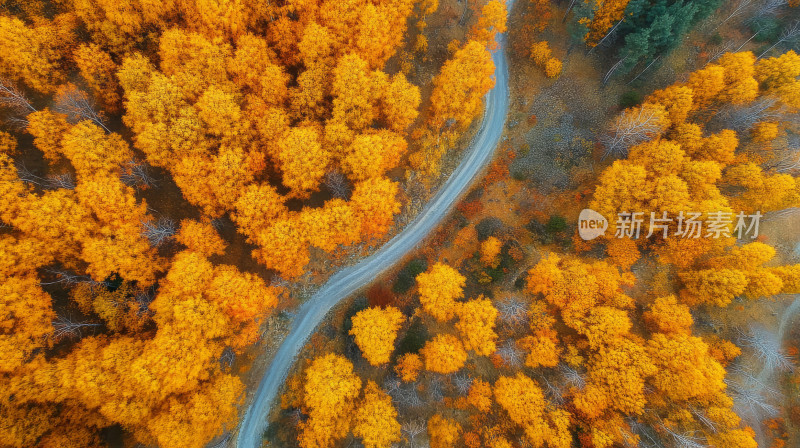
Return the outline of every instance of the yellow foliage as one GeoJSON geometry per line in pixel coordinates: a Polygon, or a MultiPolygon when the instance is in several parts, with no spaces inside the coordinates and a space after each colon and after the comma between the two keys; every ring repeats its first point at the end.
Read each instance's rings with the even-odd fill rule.
{"type": "Polygon", "coordinates": [[[684,334],[675,334],[669,335],[658,333],[648,342],[648,351],[658,369],[650,382],[669,399],[680,402],[691,399],[707,400],[726,389],[724,381],[725,371],[723,367],[709,355],[707,345],[702,339],[684,334]]]}
{"type": "Polygon", "coordinates": [[[407,382],[415,382],[420,371],[423,367],[423,362],[419,355],[414,353],[408,353],[399,357],[395,366],[395,371],[402,381],[407,382]]]}
{"type": "Polygon", "coordinates": [[[772,141],[778,137],[780,129],[779,124],[774,122],[760,122],[755,124],[751,130],[751,135],[754,141],[763,143],[764,142],[772,141]]]}
{"type": "Polygon", "coordinates": [[[458,306],[456,300],[463,297],[463,288],[467,279],[453,268],[441,263],[436,263],[424,273],[419,274],[416,279],[421,304],[424,311],[439,321],[446,321],[451,319],[456,313],[458,306]]]}
{"type": "Polygon", "coordinates": [[[335,441],[345,437],[349,430],[351,414],[355,408],[358,395],[361,388],[361,380],[353,372],[352,364],[343,357],[333,354],[329,354],[315,358],[305,372],[304,397],[304,402],[308,409],[309,419],[300,424],[301,433],[298,437],[301,447],[307,448],[332,446],[335,441]]]}
{"type": "Polygon", "coordinates": [[[440,72],[433,80],[434,88],[431,94],[433,121],[438,128],[442,128],[448,119],[454,119],[460,128],[465,128],[480,112],[484,95],[493,87],[494,83],[491,77],[494,71],[494,65],[488,52],[484,45],[480,41],[470,40],[464,47],[457,51],[452,58],[446,61],[440,72]]]}
{"type": "Polygon", "coordinates": [[[456,309],[456,313],[458,317],[455,328],[459,333],[464,344],[464,348],[468,350],[472,350],[478,355],[486,356],[490,355],[496,351],[496,343],[497,335],[494,330],[496,318],[498,313],[490,300],[483,298],[478,298],[461,304],[456,309]]]}
{"type": "Polygon", "coordinates": [[[540,66],[544,66],[548,60],[552,58],[552,52],[547,41],[541,41],[533,44],[530,49],[531,58],[534,62],[536,64],[540,66]]]}
{"type": "Polygon", "coordinates": [[[452,420],[445,418],[437,413],[428,420],[428,432],[431,448],[451,448],[455,447],[462,429],[458,423],[452,420]]]}
{"type": "Polygon", "coordinates": [[[348,334],[355,335],[355,341],[370,364],[376,366],[387,363],[394,348],[394,342],[398,331],[405,318],[399,309],[390,306],[384,309],[378,308],[368,308],[357,313],[352,319],[352,328],[348,334]]]}
{"type": "Polygon", "coordinates": [[[425,345],[420,351],[425,363],[426,370],[438,373],[445,374],[453,373],[459,370],[465,364],[467,357],[467,353],[462,343],[457,337],[446,334],[439,334],[425,344],[425,345]]]}
{"type": "Polygon", "coordinates": [[[675,296],[666,296],[657,298],[647,311],[643,313],[643,317],[648,324],[652,327],[653,331],[669,334],[691,334],[691,327],[693,324],[693,319],[688,307],[678,303],[675,296]]]}
{"type": "Polygon", "coordinates": [[[557,78],[561,73],[563,69],[563,64],[559,59],[553,58],[549,58],[544,65],[545,74],[549,78],[557,78]]]}
{"type": "Polygon", "coordinates": [[[192,220],[182,220],[180,229],[176,236],[176,240],[191,250],[200,254],[206,257],[213,255],[223,255],[227,245],[210,223],[203,223],[192,220]]]}
{"type": "Polygon", "coordinates": [[[480,256],[481,262],[485,267],[496,268],[499,264],[500,260],[499,256],[502,248],[502,242],[494,236],[491,236],[483,241],[480,246],[480,256]]]}
{"type": "Polygon", "coordinates": [[[467,401],[470,405],[474,406],[479,412],[485,413],[490,410],[492,402],[492,387],[490,383],[478,379],[473,381],[468,392],[467,401]]]}
{"type": "Polygon", "coordinates": [[[353,435],[361,438],[365,448],[390,448],[394,442],[400,441],[401,437],[400,425],[397,421],[397,412],[392,403],[392,398],[380,389],[373,381],[369,381],[364,389],[364,397],[356,410],[354,418],[353,435]]]}

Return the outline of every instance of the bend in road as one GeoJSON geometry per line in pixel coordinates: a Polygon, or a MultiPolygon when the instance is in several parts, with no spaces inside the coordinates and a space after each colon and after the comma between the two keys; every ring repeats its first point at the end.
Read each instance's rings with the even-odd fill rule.
{"type": "Polygon", "coordinates": [[[241,448],[256,448],[262,445],[262,437],[272,404],[298,354],[315,329],[334,305],[366,286],[416,247],[446,216],[457,199],[467,190],[474,178],[491,159],[503,131],[509,104],[508,69],[505,53],[505,36],[498,37],[499,48],[492,55],[495,65],[495,86],[485,96],[485,109],[481,127],[465,153],[460,164],[437,193],[415,219],[402,231],[375,253],[355,265],[344,269],[333,275],[323,287],[299,308],[290,332],[284,340],[261,381],[252,403],[249,407],[240,425],[237,446],[241,448]]]}

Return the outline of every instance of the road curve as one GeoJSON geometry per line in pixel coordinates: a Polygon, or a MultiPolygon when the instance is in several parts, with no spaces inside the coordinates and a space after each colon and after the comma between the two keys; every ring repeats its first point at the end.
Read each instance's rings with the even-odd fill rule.
{"type": "Polygon", "coordinates": [[[481,127],[463,156],[462,162],[417,217],[402,231],[375,253],[353,266],[345,268],[335,274],[307,301],[300,306],[290,332],[283,342],[262,379],[252,402],[240,424],[237,444],[238,448],[256,448],[261,446],[263,434],[272,404],[286,377],[296,357],[314,330],[334,305],[370,283],[416,247],[442,221],[459,198],[467,189],[475,177],[489,162],[502,135],[509,105],[508,68],[505,53],[505,36],[498,36],[499,49],[492,54],[495,65],[495,86],[485,96],[485,109],[481,127]]]}

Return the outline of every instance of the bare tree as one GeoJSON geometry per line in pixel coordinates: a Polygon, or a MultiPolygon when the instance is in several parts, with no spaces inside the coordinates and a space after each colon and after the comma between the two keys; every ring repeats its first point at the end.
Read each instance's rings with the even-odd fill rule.
{"type": "Polygon", "coordinates": [[[769,373],[778,370],[790,370],[792,366],[791,358],[784,353],[782,341],[778,337],[778,335],[763,328],[752,328],[749,334],[742,335],[739,340],[740,344],[752,349],[755,356],[763,363],[764,367],[769,373]]]}
{"type": "Polygon", "coordinates": [[[473,382],[473,380],[468,374],[464,373],[458,373],[452,376],[452,382],[459,394],[464,395],[468,393],[471,386],[473,382]]]}
{"type": "Polygon", "coordinates": [[[289,413],[292,420],[295,424],[298,424],[304,421],[305,421],[306,417],[300,408],[294,408],[289,413]]]}
{"type": "Polygon", "coordinates": [[[444,384],[442,377],[439,375],[433,375],[429,380],[427,386],[428,397],[434,402],[441,402],[444,398],[443,388],[444,384]]]}
{"type": "Polygon", "coordinates": [[[77,339],[81,338],[85,332],[93,328],[99,327],[102,325],[98,323],[93,323],[76,319],[70,316],[64,315],[66,316],[60,316],[55,320],[52,323],[54,329],[53,336],[54,340],[60,340],[64,338],[77,339]]]}
{"type": "Polygon", "coordinates": [[[142,222],[143,234],[150,242],[153,247],[157,247],[172,238],[176,232],[176,225],[171,219],[164,217],[160,217],[158,220],[154,221],[152,219],[142,222]]]}
{"type": "Polygon", "coordinates": [[[525,325],[528,320],[527,311],[528,311],[526,303],[520,300],[513,298],[507,298],[497,304],[497,307],[501,321],[507,324],[515,327],[525,325]]]}
{"type": "Polygon", "coordinates": [[[690,405],[689,409],[693,415],[697,418],[698,421],[702,423],[713,432],[717,432],[717,427],[716,423],[709,417],[703,409],[698,409],[690,405]]]}
{"type": "Polygon", "coordinates": [[[682,431],[676,430],[662,424],[661,427],[673,441],[675,448],[705,448],[709,445],[705,444],[705,439],[694,431],[682,431]]]}
{"type": "Polygon", "coordinates": [[[233,364],[235,361],[236,357],[235,353],[231,347],[227,346],[223,351],[220,357],[219,361],[221,369],[228,369],[232,368],[233,364]]]}
{"type": "Polygon", "coordinates": [[[334,197],[344,199],[349,199],[351,192],[350,185],[346,177],[338,170],[326,172],[325,179],[325,184],[327,188],[334,197]]]}
{"type": "Polygon", "coordinates": [[[776,120],[781,118],[785,113],[777,107],[778,102],[776,98],[772,97],[762,97],[744,106],[727,106],[721,109],[714,117],[712,122],[709,127],[712,129],[731,129],[741,133],[748,131],[755,123],[767,120],[776,120]]]}
{"type": "Polygon", "coordinates": [[[143,314],[149,312],[149,305],[154,301],[155,297],[155,291],[154,286],[146,289],[138,291],[135,296],[135,301],[137,302],[139,309],[139,314],[143,314]]]}
{"type": "Polygon", "coordinates": [[[427,430],[427,423],[422,418],[417,420],[413,420],[402,424],[401,431],[406,435],[409,447],[413,448],[417,446],[415,440],[417,436],[426,432],[427,430]]]}
{"type": "Polygon", "coordinates": [[[404,385],[395,375],[390,375],[383,381],[383,388],[389,396],[391,396],[394,402],[401,406],[410,407],[420,407],[423,403],[419,396],[415,382],[404,385]]]}
{"type": "Polygon", "coordinates": [[[610,135],[605,138],[605,148],[604,158],[611,155],[620,156],[625,156],[630,147],[648,140],[662,132],[665,128],[665,122],[663,118],[664,111],[654,106],[644,105],[634,109],[625,110],[616,118],[615,123],[610,135]]]}
{"type": "Polygon", "coordinates": [[[613,66],[611,68],[606,74],[604,77],[602,83],[604,87],[609,81],[613,75],[625,61],[628,58],[624,58],[620,60],[613,66]]]}
{"type": "Polygon", "coordinates": [[[752,423],[757,423],[769,418],[775,418],[780,412],[778,408],[770,403],[770,399],[765,389],[728,382],[731,387],[731,394],[734,401],[734,409],[739,416],[752,423]]]}
{"type": "Polygon", "coordinates": [[[148,188],[156,186],[156,179],[150,174],[148,165],[135,159],[127,162],[123,168],[121,176],[121,181],[128,186],[135,188],[148,188]]]}
{"type": "Polygon", "coordinates": [[[770,51],[777,46],[783,43],[792,43],[797,42],[800,37],[800,21],[796,21],[793,23],[782,32],[778,40],[771,46],[759,55],[757,59],[760,59],[766,55],[770,51]]]}
{"type": "Polygon", "coordinates": [[[23,128],[27,126],[27,121],[24,117],[30,113],[37,111],[25,96],[15,85],[6,79],[0,78],[0,108],[7,109],[10,113],[5,120],[8,124],[16,127],[23,128]]]}
{"type": "Polygon", "coordinates": [[[566,364],[559,364],[559,370],[566,383],[572,387],[576,387],[579,389],[583,389],[585,386],[585,379],[583,374],[579,372],[574,368],[566,364]]]}
{"type": "Polygon", "coordinates": [[[60,284],[68,286],[72,286],[83,283],[87,283],[93,287],[99,286],[103,284],[102,282],[98,282],[88,276],[81,276],[65,270],[51,269],[46,271],[56,276],[56,280],[51,282],[41,282],[40,285],[45,285],[60,284]]]}
{"type": "Polygon", "coordinates": [[[512,367],[519,367],[522,363],[522,353],[513,339],[510,339],[505,342],[498,348],[497,352],[506,364],[512,367]]]}
{"type": "Polygon", "coordinates": [[[111,132],[104,124],[100,113],[96,111],[95,105],[88,94],[78,89],[74,86],[70,86],[60,92],[55,99],[54,110],[68,116],[73,122],[89,120],[101,127],[107,132],[111,132]]]}
{"type": "Polygon", "coordinates": [[[734,4],[733,8],[727,17],[722,21],[718,27],[730,20],[737,18],[741,16],[747,12],[754,4],[754,0],[740,0],[734,4]]]}
{"type": "Polygon", "coordinates": [[[546,396],[552,401],[560,405],[564,403],[565,401],[563,394],[562,388],[555,384],[551,381],[547,379],[543,374],[539,378],[541,383],[544,385],[543,390],[546,396]]]}
{"type": "Polygon", "coordinates": [[[18,176],[21,181],[36,185],[40,187],[45,188],[47,184],[47,179],[38,176],[32,173],[23,162],[17,162],[16,165],[18,176]]]}
{"type": "Polygon", "coordinates": [[[789,5],[786,0],[765,0],[761,5],[756,11],[751,20],[770,15],[774,15],[780,12],[780,10],[789,5]]]}
{"type": "Polygon", "coordinates": [[[48,175],[46,179],[46,184],[47,188],[52,189],[63,189],[72,190],[75,188],[76,184],[74,177],[69,173],[62,173],[64,174],[52,175],[48,175]]]}

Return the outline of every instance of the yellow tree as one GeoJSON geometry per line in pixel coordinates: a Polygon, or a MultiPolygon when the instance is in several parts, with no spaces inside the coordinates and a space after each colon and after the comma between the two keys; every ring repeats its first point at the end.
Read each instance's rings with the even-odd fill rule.
{"type": "Polygon", "coordinates": [[[407,382],[415,382],[420,371],[424,366],[421,358],[418,354],[412,353],[407,353],[399,357],[395,365],[395,371],[402,381],[407,382]]]}
{"type": "Polygon", "coordinates": [[[457,307],[456,312],[458,319],[454,327],[458,331],[466,349],[473,350],[477,355],[486,356],[490,355],[496,351],[496,343],[497,335],[494,330],[496,319],[498,312],[490,300],[481,297],[464,303],[457,307]]]}
{"type": "Polygon", "coordinates": [[[224,254],[227,245],[214,228],[211,223],[185,219],[181,221],[180,229],[176,236],[176,240],[185,246],[190,250],[198,253],[206,257],[224,254]]]}
{"type": "Polygon", "coordinates": [[[249,185],[244,189],[234,203],[234,211],[231,215],[231,219],[237,224],[237,230],[250,238],[254,238],[259,231],[265,229],[275,220],[288,217],[288,209],[284,204],[284,198],[270,185],[263,183],[249,185]]]}
{"type": "Polygon", "coordinates": [[[462,430],[461,425],[455,421],[444,417],[438,414],[434,414],[428,421],[428,432],[431,448],[454,448],[459,439],[460,434],[462,430]]]}
{"type": "Polygon", "coordinates": [[[491,383],[478,379],[473,381],[469,389],[467,399],[468,403],[483,413],[489,412],[491,408],[493,393],[491,383]]]}
{"type": "Polygon", "coordinates": [[[506,32],[506,22],[508,13],[505,3],[499,0],[492,0],[484,5],[482,9],[477,23],[473,31],[474,39],[489,47],[493,47],[493,42],[496,34],[506,32]]]}
{"type": "Polygon", "coordinates": [[[450,320],[455,314],[459,305],[456,300],[463,297],[463,288],[467,279],[453,268],[441,263],[436,263],[424,273],[419,274],[416,278],[421,305],[424,311],[440,321],[450,320]]]}
{"type": "Polygon", "coordinates": [[[283,184],[292,190],[291,196],[305,199],[312,192],[317,190],[320,182],[324,175],[331,156],[320,144],[318,132],[314,128],[306,127],[298,127],[290,130],[281,140],[278,144],[278,158],[283,176],[283,184]]]}
{"type": "Polygon", "coordinates": [[[387,363],[394,348],[394,343],[399,329],[405,318],[399,309],[389,306],[384,309],[378,308],[368,308],[357,313],[352,319],[352,328],[349,333],[355,337],[355,341],[370,364],[376,366],[387,363]]]}
{"type": "Polygon", "coordinates": [[[253,257],[268,268],[277,270],[283,277],[294,278],[302,274],[310,259],[308,238],[304,233],[296,217],[291,216],[284,219],[279,219],[265,229],[260,231],[253,238],[260,248],[253,251],[253,257]]]}
{"type": "Polygon", "coordinates": [[[83,78],[91,90],[94,96],[103,107],[106,112],[113,113],[119,109],[121,100],[119,92],[120,87],[115,74],[118,69],[110,54],[96,44],[81,44],[73,54],[73,58],[83,78]]]}
{"type": "Polygon", "coordinates": [[[440,73],[433,79],[434,88],[431,95],[433,123],[439,128],[443,127],[448,120],[452,119],[462,128],[467,126],[479,113],[482,106],[482,98],[495,84],[491,77],[494,71],[494,65],[486,48],[482,43],[472,40],[455,53],[453,57],[444,64],[440,73]]]}
{"type": "Polygon", "coordinates": [[[685,305],[678,303],[675,296],[666,296],[657,298],[647,311],[643,313],[643,317],[648,324],[652,327],[654,331],[667,334],[691,334],[691,328],[693,321],[689,308],[685,305]]]}
{"type": "Polygon", "coordinates": [[[384,121],[389,128],[396,132],[403,132],[414,122],[418,115],[418,109],[421,99],[419,88],[408,82],[405,76],[401,73],[397,73],[393,77],[387,88],[382,92],[381,103],[381,113],[384,121]]]}
{"type": "MultiPolygon", "coordinates": [[[[602,0],[593,4],[594,13],[592,19],[588,23],[589,32],[583,37],[589,46],[595,46],[600,40],[604,38],[608,31],[610,29],[623,18],[625,9],[630,0],[602,0]]],[[[589,20],[585,18],[581,20],[589,20]]]]}
{"type": "Polygon", "coordinates": [[[354,188],[352,196],[349,202],[361,222],[361,232],[364,240],[372,238],[379,238],[385,235],[393,223],[394,216],[400,211],[400,202],[396,199],[399,190],[398,183],[384,177],[370,179],[357,183],[354,188]]]}
{"type": "Polygon", "coordinates": [[[357,135],[347,150],[342,165],[348,177],[354,181],[361,181],[371,178],[381,177],[389,170],[397,166],[407,147],[407,142],[399,134],[386,130],[382,130],[374,133],[357,135]]]}
{"type": "Polygon", "coordinates": [[[500,262],[499,256],[502,248],[502,242],[494,236],[491,236],[482,242],[480,248],[480,259],[482,264],[486,267],[493,268],[491,269],[497,268],[500,262]]]}
{"type": "Polygon", "coordinates": [[[322,208],[304,208],[299,215],[299,220],[304,232],[308,237],[310,244],[329,253],[333,252],[338,245],[351,245],[359,240],[361,227],[358,217],[349,203],[339,198],[327,201],[322,208]]]}
{"type": "Polygon", "coordinates": [[[461,341],[456,336],[445,334],[439,334],[425,344],[425,345],[420,351],[425,363],[426,370],[438,373],[445,374],[453,373],[459,370],[465,364],[467,357],[467,353],[461,341]]]}
{"type": "Polygon", "coordinates": [[[24,278],[3,276],[0,285],[0,308],[2,315],[0,322],[0,350],[4,354],[0,360],[0,372],[11,372],[22,366],[35,350],[43,348],[46,342],[45,337],[54,330],[51,323],[55,317],[52,307],[52,299],[46,292],[42,290],[37,279],[33,277],[24,278]]]}
{"type": "Polygon", "coordinates": [[[355,436],[361,438],[366,448],[388,448],[401,439],[400,425],[397,421],[397,412],[392,403],[392,398],[378,387],[373,381],[369,381],[364,389],[364,397],[357,407],[355,412],[353,430],[355,436]]]}
{"type": "Polygon", "coordinates": [[[650,382],[660,392],[664,394],[665,398],[678,402],[682,402],[691,399],[700,399],[707,400],[722,392],[726,387],[724,380],[725,370],[716,360],[709,355],[708,346],[702,339],[684,334],[673,334],[669,335],[658,333],[648,342],[648,351],[657,370],[650,382]]]}
{"type": "Polygon", "coordinates": [[[70,128],[65,115],[51,112],[48,108],[43,110],[29,114],[27,117],[28,123],[27,130],[34,138],[34,144],[39,150],[43,152],[46,159],[51,162],[56,162],[62,157],[61,144],[61,140],[65,132],[70,128]]]}
{"type": "Polygon", "coordinates": [[[0,60],[0,76],[16,81],[24,82],[28,87],[43,93],[52,93],[64,78],[64,72],[61,67],[63,55],[59,46],[66,43],[63,38],[67,36],[63,33],[59,33],[58,22],[48,23],[46,19],[40,21],[41,25],[29,28],[21,19],[5,16],[0,16],[0,47],[5,49],[0,60]]]}
{"type": "Polygon", "coordinates": [[[361,380],[353,371],[352,364],[343,357],[333,354],[329,354],[314,359],[305,372],[304,395],[304,403],[308,410],[309,419],[300,424],[301,432],[298,437],[300,446],[304,448],[332,446],[334,442],[346,436],[349,431],[351,422],[351,415],[356,406],[356,402],[361,386],[361,380]]]}

